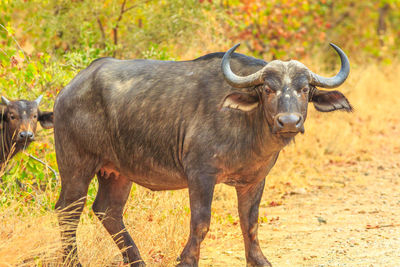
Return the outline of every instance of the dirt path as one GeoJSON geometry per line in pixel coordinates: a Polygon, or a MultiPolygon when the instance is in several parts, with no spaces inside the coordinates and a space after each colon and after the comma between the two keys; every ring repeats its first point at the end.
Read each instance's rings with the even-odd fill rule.
{"type": "MultiPolygon", "coordinates": [[[[348,181],[344,180],[342,186],[330,188],[320,188],[287,196],[280,206],[261,208],[260,214],[268,213],[268,223],[262,223],[259,229],[259,237],[264,253],[274,266],[400,266],[400,187],[399,156],[392,156],[380,162],[376,160],[357,166],[362,176],[348,181]]],[[[232,240],[230,248],[222,253],[218,250],[204,250],[202,266],[245,266],[243,246],[238,240],[232,240]]]]}

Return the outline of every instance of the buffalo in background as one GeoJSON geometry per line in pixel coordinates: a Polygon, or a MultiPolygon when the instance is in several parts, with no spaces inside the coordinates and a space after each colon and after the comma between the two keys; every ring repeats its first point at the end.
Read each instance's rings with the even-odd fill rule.
{"type": "Polygon", "coordinates": [[[34,139],[38,121],[44,129],[49,129],[53,127],[53,112],[48,112],[40,111],[39,107],[42,97],[41,95],[34,101],[23,100],[9,101],[6,97],[2,96],[2,104],[0,104],[0,171],[4,166],[4,164],[16,154],[28,146],[34,139]]]}

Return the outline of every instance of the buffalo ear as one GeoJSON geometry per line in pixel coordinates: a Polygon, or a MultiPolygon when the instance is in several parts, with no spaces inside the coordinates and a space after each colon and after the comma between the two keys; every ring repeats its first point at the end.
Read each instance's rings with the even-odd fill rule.
{"type": "Polygon", "coordinates": [[[329,112],[337,110],[344,110],[348,112],[354,111],[353,110],[353,108],[347,99],[341,92],[337,91],[326,91],[315,89],[312,94],[310,101],[311,102],[313,102],[314,106],[318,111],[323,112],[329,112]]]}
{"type": "Polygon", "coordinates": [[[39,113],[38,120],[43,128],[48,129],[53,128],[53,112],[43,112],[39,111],[39,113]]]}
{"type": "Polygon", "coordinates": [[[225,98],[222,105],[222,108],[236,109],[241,111],[248,112],[253,110],[258,107],[259,103],[259,99],[258,95],[250,93],[242,92],[234,92],[225,97],[225,98]]]}

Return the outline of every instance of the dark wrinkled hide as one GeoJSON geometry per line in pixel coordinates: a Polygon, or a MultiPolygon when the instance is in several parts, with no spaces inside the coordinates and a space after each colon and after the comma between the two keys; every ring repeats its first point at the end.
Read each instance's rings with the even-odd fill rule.
{"type": "Polygon", "coordinates": [[[38,101],[16,100],[18,101],[9,101],[9,103],[2,103],[0,106],[0,170],[7,161],[20,151],[25,148],[34,140],[34,136],[36,132],[37,122],[41,123],[42,127],[47,129],[52,128],[53,118],[53,112],[43,112],[38,109],[38,101]]]}
{"type": "MultiPolygon", "coordinates": [[[[59,217],[65,249],[66,261],[77,263],[75,237],[77,224],[83,207],[90,181],[96,173],[99,181],[99,190],[93,206],[94,211],[120,248],[128,248],[123,251],[124,260],[137,267],[143,264],[139,251],[125,228],[122,219],[122,212],[133,181],[152,190],[165,190],[189,188],[191,214],[190,237],[180,257],[180,266],[197,266],[201,242],[209,229],[211,203],[215,184],[223,183],[235,186],[237,191],[241,224],[244,238],[247,263],[251,266],[270,266],[259,246],[257,235],[258,208],[263,190],[266,176],[275,163],[280,151],[295,135],[290,132],[273,132],[273,112],[286,112],[290,109],[298,109],[305,119],[309,95],[306,91],[297,103],[278,107],[281,100],[274,97],[263,85],[239,90],[230,86],[224,79],[221,69],[221,59],[224,53],[214,53],[192,61],[174,62],[147,60],[120,60],[105,58],[96,60],[86,69],[80,72],[61,92],[57,98],[54,110],[56,155],[62,181],[61,195],[56,206],[61,211],[59,217]]],[[[235,53],[231,61],[232,70],[239,75],[249,75],[264,67],[267,62],[235,53]]],[[[282,70],[277,69],[276,73],[271,72],[270,86],[276,91],[283,83],[282,70]]],[[[303,87],[310,80],[300,71],[299,77],[293,77],[294,85],[303,87]]],[[[293,94],[288,88],[285,84],[285,92],[293,94]]]]}

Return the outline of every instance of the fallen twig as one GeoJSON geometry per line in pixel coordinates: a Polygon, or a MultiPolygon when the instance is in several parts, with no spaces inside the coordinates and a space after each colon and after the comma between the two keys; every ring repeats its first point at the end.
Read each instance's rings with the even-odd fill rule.
{"type": "Polygon", "coordinates": [[[388,227],[395,227],[400,226],[400,224],[394,224],[378,225],[368,225],[370,224],[366,225],[366,229],[376,229],[388,227]]]}

